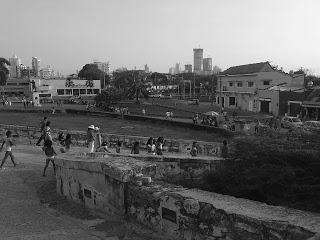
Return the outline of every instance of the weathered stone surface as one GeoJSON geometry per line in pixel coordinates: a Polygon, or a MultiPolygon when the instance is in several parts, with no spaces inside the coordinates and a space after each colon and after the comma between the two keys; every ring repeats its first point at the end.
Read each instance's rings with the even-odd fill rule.
{"type": "Polygon", "coordinates": [[[281,207],[270,206],[266,204],[193,189],[188,189],[156,180],[148,184],[140,186],[133,184],[135,180],[147,176],[143,173],[148,173],[156,175],[158,166],[155,161],[145,161],[135,158],[121,156],[107,155],[67,154],[57,159],[57,191],[71,199],[85,204],[86,206],[104,211],[128,216],[132,219],[157,231],[171,239],[188,239],[193,240],[197,239],[240,240],[307,240],[320,231],[320,215],[281,207]]]}

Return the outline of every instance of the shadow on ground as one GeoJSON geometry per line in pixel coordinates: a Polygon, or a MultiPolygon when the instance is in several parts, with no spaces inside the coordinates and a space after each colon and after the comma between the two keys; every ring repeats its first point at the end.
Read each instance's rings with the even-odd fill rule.
{"type": "Polygon", "coordinates": [[[117,216],[102,216],[86,208],[81,204],[74,203],[68,200],[64,197],[57,194],[55,178],[52,174],[51,168],[46,177],[41,177],[41,168],[36,165],[34,170],[26,170],[19,172],[19,176],[28,187],[35,189],[40,202],[42,204],[47,207],[49,211],[58,217],[61,215],[66,215],[80,221],[85,225],[89,227],[89,229],[96,233],[95,236],[101,239],[120,240],[150,240],[167,239],[158,235],[151,230],[144,228],[137,224],[119,217],[117,216]]]}

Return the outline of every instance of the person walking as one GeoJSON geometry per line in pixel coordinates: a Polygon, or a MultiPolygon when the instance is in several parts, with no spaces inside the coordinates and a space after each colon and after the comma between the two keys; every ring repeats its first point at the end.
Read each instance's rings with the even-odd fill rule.
{"type": "Polygon", "coordinates": [[[55,167],[54,158],[56,154],[57,156],[57,154],[54,149],[52,145],[52,141],[50,140],[46,140],[44,146],[44,150],[46,157],[46,162],[43,172],[43,176],[45,176],[46,170],[50,162],[52,163],[54,172],[55,174],[55,167]]]}
{"type": "Polygon", "coordinates": [[[44,117],[42,121],[40,123],[40,131],[41,135],[36,144],[38,146],[40,146],[41,141],[44,139],[45,135],[45,130],[47,121],[47,117],[44,117]]]}
{"type": "Polygon", "coordinates": [[[190,156],[196,157],[198,153],[197,144],[197,142],[193,142],[190,153],[192,155],[190,156]]]}
{"type": "Polygon", "coordinates": [[[17,165],[14,160],[14,155],[12,153],[12,146],[14,145],[13,141],[11,137],[12,135],[11,131],[7,131],[6,133],[6,137],[3,141],[0,151],[1,152],[3,148],[4,144],[6,151],[4,157],[1,163],[0,167],[1,169],[3,165],[8,157],[10,156],[12,162],[15,168],[17,165]]]}
{"type": "Polygon", "coordinates": [[[163,147],[164,141],[163,137],[159,137],[157,140],[156,147],[156,154],[159,155],[163,155],[163,147]]]}
{"type": "Polygon", "coordinates": [[[95,148],[94,150],[95,136],[95,131],[94,133],[95,128],[94,125],[90,125],[87,130],[87,147],[89,148],[89,152],[91,153],[94,152],[95,148]]]}

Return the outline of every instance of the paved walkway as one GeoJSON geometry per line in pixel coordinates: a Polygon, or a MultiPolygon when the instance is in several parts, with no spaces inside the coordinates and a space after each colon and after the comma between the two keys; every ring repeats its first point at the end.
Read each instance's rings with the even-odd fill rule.
{"type": "MultiPolygon", "coordinates": [[[[42,171],[44,164],[44,157],[43,153],[39,147],[23,145],[19,145],[13,149],[18,165],[15,169],[10,160],[6,162],[4,166],[0,171],[0,239],[12,240],[17,239],[79,239],[93,240],[100,239],[119,240],[132,239],[157,239],[153,232],[144,229],[139,226],[132,223],[126,222],[118,217],[108,216],[104,219],[97,217],[92,213],[80,206],[70,202],[62,197],[57,195],[55,189],[55,180],[51,166],[48,168],[47,177],[42,177],[42,171]]],[[[5,153],[1,152],[0,155],[1,159],[5,153]]]]}

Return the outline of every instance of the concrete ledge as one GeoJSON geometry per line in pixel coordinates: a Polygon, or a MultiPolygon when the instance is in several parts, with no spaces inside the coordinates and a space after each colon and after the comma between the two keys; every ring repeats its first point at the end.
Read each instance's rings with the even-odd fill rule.
{"type": "MultiPolygon", "coordinates": [[[[123,148],[130,149],[135,141],[139,141],[141,149],[146,149],[146,143],[149,137],[136,136],[101,133],[102,139],[108,141],[111,147],[115,147],[118,140],[122,142],[123,148]]],[[[170,153],[177,153],[187,155],[189,155],[193,141],[194,140],[176,139],[165,139],[164,146],[164,151],[170,153]]],[[[39,128],[31,126],[23,126],[4,124],[0,124],[0,130],[9,130],[13,131],[13,134],[19,136],[35,137],[36,134],[40,138],[39,128]]],[[[197,141],[198,146],[199,156],[218,156],[220,147],[222,143],[214,142],[209,142],[197,141]]],[[[86,131],[73,131],[62,129],[53,129],[53,137],[57,138],[58,132],[71,133],[74,144],[78,146],[86,146],[86,131]]]]}

